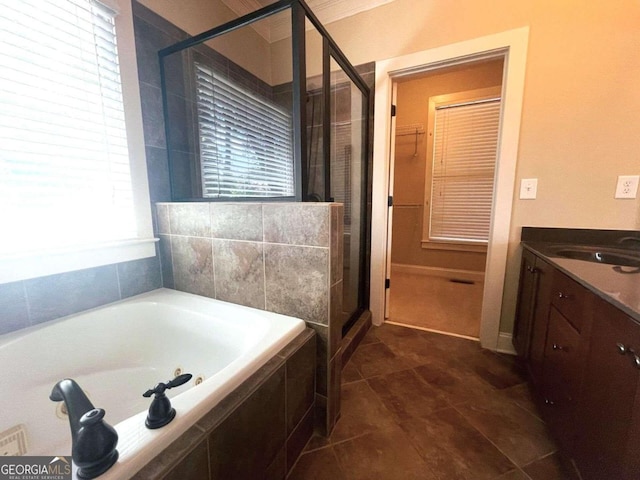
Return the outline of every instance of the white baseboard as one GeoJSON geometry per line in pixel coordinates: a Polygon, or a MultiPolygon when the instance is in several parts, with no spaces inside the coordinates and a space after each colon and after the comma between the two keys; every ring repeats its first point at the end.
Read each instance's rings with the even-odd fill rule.
{"type": "Polygon", "coordinates": [[[389,320],[385,320],[385,323],[392,325],[400,326],[423,331],[445,335],[460,338],[477,342],[479,342],[479,338],[470,336],[443,331],[440,330],[427,328],[414,325],[389,320]]]}
{"type": "Polygon", "coordinates": [[[394,263],[391,267],[393,277],[393,272],[422,275],[426,275],[447,278],[456,278],[456,279],[473,281],[479,283],[484,281],[484,272],[434,267],[423,266],[419,265],[399,264],[394,263]]]}
{"type": "Polygon", "coordinates": [[[518,354],[513,347],[512,338],[512,334],[508,333],[500,332],[498,338],[498,342],[496,351],[502,353],[514,355],[518,354]]]}

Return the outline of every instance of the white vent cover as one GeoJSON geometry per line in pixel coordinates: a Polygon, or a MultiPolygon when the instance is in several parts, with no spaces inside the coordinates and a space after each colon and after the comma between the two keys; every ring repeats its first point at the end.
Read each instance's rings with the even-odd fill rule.
{"type": "Polygon", "coordinates": [[[0,456],[24,456],[27,452],[27,437],[24,425],[20,424],[0,433],[0,456]]]}

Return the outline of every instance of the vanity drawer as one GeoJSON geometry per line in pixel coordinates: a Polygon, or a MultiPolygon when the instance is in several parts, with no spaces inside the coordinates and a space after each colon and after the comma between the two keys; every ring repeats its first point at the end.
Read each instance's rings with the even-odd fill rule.
{"type": "Polygon", "coordinates": [[[554,274],[551,298],[551,302],[557,309],[571,324],[578,332],[581,332],[586,321],[589,300],[592,296],[585,288],[566,275],[556,270],[554,274]]]}

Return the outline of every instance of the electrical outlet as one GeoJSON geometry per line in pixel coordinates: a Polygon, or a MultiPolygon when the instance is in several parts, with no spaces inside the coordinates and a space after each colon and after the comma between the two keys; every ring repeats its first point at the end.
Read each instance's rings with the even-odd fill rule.
{"type": "Polygon", "coordinates": [[[634,199],[636,198],[640,176],[638,175],[629,175],[627,176],[618,176],[618,179],[615,194],[615,199],[634,199]]]}
{"type": "Polygon", "coordinates": [[[537,177],[532,179],[521,179],[520,194],[520,199],[536,199],[537,193],[537,177]]]}

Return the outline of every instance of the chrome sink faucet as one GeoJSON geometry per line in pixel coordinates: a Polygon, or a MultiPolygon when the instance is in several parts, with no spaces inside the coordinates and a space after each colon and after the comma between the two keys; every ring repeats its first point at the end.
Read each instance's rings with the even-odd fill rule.
{"type": "Polygon", "coordinates": [[[72,440],[72,458],[78,468],[77,477],[84,479],[92,479],[107,471],[118,460],[118,452],[116,448],[118,440],[118,435],[114,428],[104,421],[105,410],[94,407],[79,385],[73,379],[63,379],[54,386],[50,395],[51,400],[57,402],[64,401],[69,418],[72,440]]]}

